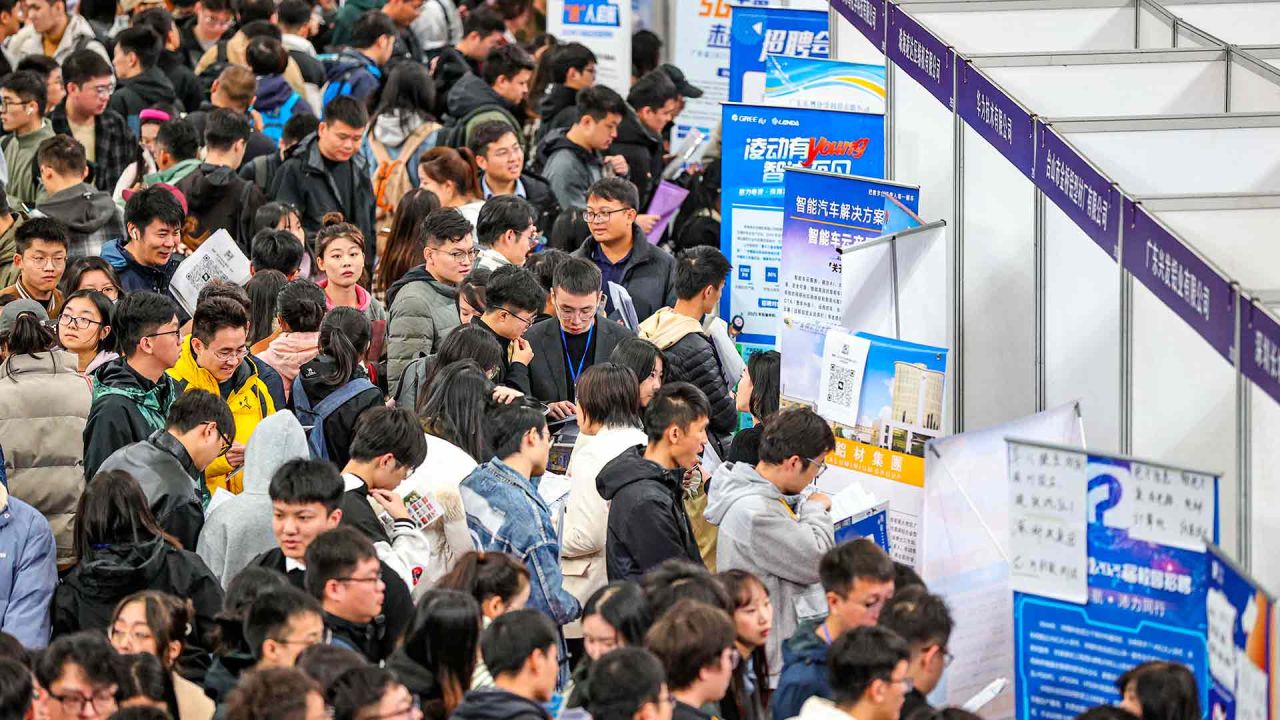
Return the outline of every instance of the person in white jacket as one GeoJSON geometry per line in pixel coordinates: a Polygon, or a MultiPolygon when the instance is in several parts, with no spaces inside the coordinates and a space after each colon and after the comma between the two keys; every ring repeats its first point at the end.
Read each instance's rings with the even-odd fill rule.
{"type": "Polygon", "coordinates": [[[913,689],[908,669],[909,650],[905,641],[891,630],[875,625],[849,630],[835,640],[828,653],[828,665],[832,694],[831,700],[815,696],[806,701],[796,720],[898,720],[906,695],[913,689]]]}
{"type": "MultiPolygon", "coordinates": [[[[639,381],[630,369],[611,363],[604,363],[587,368],[579,380],[575,391],[580,432],[574,446],[567,471],[571,484],[564,517],[561,541],[562,570],[565,588],[583,604],[600,588],[608,583],[605,553],[609,503],[600,496],[596,486],[596,476],[606,464],[628,449],[647,442],[640,418],[639,381]]],[[[575,621],[565,627],[566,638],[582,637],[581,622],[575,621]]]]}

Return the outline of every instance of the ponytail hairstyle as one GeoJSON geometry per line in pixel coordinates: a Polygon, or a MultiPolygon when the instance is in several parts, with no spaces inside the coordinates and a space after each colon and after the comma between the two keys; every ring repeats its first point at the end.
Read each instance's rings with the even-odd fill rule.
{"type": "Polygon", "coordinates": [[[423,154],[419,168],[420,178],[423,174],[438,183],[451,182],[456,195],[482,199],[483,195],[479,181],[474,154],[466,147],[456,149],[444,147],[436,147],[423,154]]]}
{"type": "Polygon", "coordinates": [[[529,573],[523,563],[517,561],[509,555],[499,552],[470,551],[460,557],[451,571],[438,581],[436,588],[447,588],[468,593],[481,605],[495,597],[505,604],[509,604],[523,589],[529,586],[529,573]]]}
{"type": "Polygon", "coordinates": [[[340,386],[351,380],[359,371],[364,355],[368,350],[371,339],[371,323],[363,313],[353,308],[339,307],[328,312],[320,326],[319,345],[321,352],[335,359],[335,367],[333,373],[321,378],[324,383],[333,386],[340,386]]]}
{"type": "Polygon", "coordinates": [[[315,251],[317,257],[323,257],[328,246],[334,242],[342,239],[349,240],[363,251],[365,246],[365,239],[361,230],[356,226],[345,221],[344,216],[339,212],[328,212],[322,218],[322,227],[315,235],[315,251]]]}
{"type": "Polygon", "coordinates": [[[157,656],[166,669],[172,669],[186,644],[188,638],[192,633],[195,614],[192,602],[161,591],[145,590],[127,596],[116,605],[111,620],[113,633],[115,622],[125,607],[135,602],[142,602],[147,625],[155,641],[157,656]],[[177,643],[178,647],[171,650],[172,643],[177,643]]]}
{"type": "Polygon", "coordinates": [[[4,364],[8,367],[11,357],[18,355],[34,355],[47,352],[55,344],[57,339],[53,330],[33,312],[22,312],[17,317],[10,332],[0,337],[0,347],[4,348],[7,355],[4,364]]]}
{"type": "Polygon", "coordinates": [[[275,311],[281,320],[288,325],[290,332],[314,332],[318,331],[325,316],[325,297],[323,289],[310,280],[300,279],[287,283],[277,295],[275,311]]]}

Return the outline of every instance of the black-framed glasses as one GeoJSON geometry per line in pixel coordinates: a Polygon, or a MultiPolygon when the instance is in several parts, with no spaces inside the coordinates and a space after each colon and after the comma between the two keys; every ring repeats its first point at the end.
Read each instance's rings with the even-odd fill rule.
{"type": "Polygon", "coordinates": [[[584,211],[583,217],[587,223],[606,222],[610,219],[613,214],[631,209],[632,208],[622,207],[618,209],[594,211],[588,210],[584,211]]]}
{"type": "MultiPolygon", "coordinates": [[[[225,455],[231,448],[234,441],[233,437],[218,430],[222,444],[219,451],[219,456],[225,455]]],[[[213,421],[208,422],[217,430],[217,424],[213,421]]]]}
{"type": "Polygon", "coordinates": [[[421,711],[421,702],[418,696],[414,695],[409,705],[398,710],[389,713],[376,715],[364,716],[361,720],[392,720],[396,718],[402,718],[412,716],[421,711]]]}
{"type": "Polygon", "coordinates": [[[500,309],[508,315],[524,324],[526,328],[530,327],[535,321],[536,317],[526,319],[511,309],[502,306],[500,309]]]}
{"type": "Polygon", "coordinates": [[[58,321],[62,326],[77,330],[85,329],[92,325],[102,325],[101,321],[85,317],[76,317],[65,313],[59,316],[58,321]]]}
{"type": "Polygon", "coordinates": [[[72,716],[79,716],[83,710],[86,704],[90,705],[98,715],[105,715],[103,711],[115,703],[117,688],[113,687],[109,689],[96,690],[91,696],[86,696],[79,693],[69,693],[59,694],[49,693],[49,697],[59,702],[66,713],[72,716]]]}
{"type": "Polygon", "coordinates": [[[381,575],[367,578],[347,577],[342,577],[334,578],[334,580],[341,582],[370,583],[378,583],[382,581],[381,575]]]}
{"type": "Polygon", "coordinates": [[[173,335],[176,337],[180,337],[181,330],[180,328],[169,331],[166,331],[149,334],[142,337],[147,338],[154,338],[163,336],[168,335],[173,335]]]}

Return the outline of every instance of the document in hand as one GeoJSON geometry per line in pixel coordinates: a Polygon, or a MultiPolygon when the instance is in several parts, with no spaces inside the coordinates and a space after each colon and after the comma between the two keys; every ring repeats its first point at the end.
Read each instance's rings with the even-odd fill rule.
{"type": "Polygon", "coordinates": [[[212,280],[221,279],[242,286],[250,279],[250,262],[225,229],[220,229],[203,242],[191,255],[181,262],[170,283],[170,292],[189,315],[193,315],[200,290],[212,280]]]}

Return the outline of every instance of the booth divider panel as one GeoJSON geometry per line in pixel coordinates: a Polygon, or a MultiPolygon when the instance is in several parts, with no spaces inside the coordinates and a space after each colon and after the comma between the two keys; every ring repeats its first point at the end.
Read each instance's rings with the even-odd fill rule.
{"type": "Polygon", "coordinates": [[[1232,279],[1247,289],[1280,289],[1280,244],[1274,241],[1276,229],[1280,227],[1280,208],[1252,208],[1246,209],[1178,211],[1167,211],[1155,213],[1174,233],[1188,242],[1232,279]]]}
{"type": "Polygon", "coordinates": [[[1280,192],[1280,155],[1265,149],[1280,147],[1280,127],[1253,127],[1249,128],[1082,132],[1068,132],[1066,139],[1130,195],[1237,193],[1280,192]]]}
{"type": "Polygon", "coordinates": [[[1237,3],[1218,3],[1164,4],[1165,8],[1178,17],[1227,43],[1237,45],[1251,45],[1270,44],[1280,42],[1280,3],[1270,2],[1241,2],[1237,3]]]}
{"type": "Polygon", "coordinates": [[[1172,114],[1204,114],[1222,112],[1225,106],[1226,89],[1224,61],[1214,62],[1156,62],[1124,64],[990,67],[985,70],[993,79],[1026,106],[1041,116],[1082,118],[1087,117],[1172,114]]]}
{"type": "Polygon", "coordinates": [[[1083,50],[1112,50],[1133,48],[1135,39],[1135,10],[1131,7],[1108,7],[993,11],[919,12],[915,19],[963,53],[974,52],[1049,52],[1083,50]]]}
{"type": "Polygon", "coordinates": [[[1275,552],[1276,531],[1280,526],[1280,443],[1275,441],[1280,435],[1280,405],[1256,385],[1250,387],[1251,419],[1251,487],[1250,506],[1251,510],[1250,571],[1266,587],[1280,587],[1280,553],[1275,552]]]}
{"type": "Polygon", "coordinates": [[[1253,67],[1246,63],[1234,63],[1231,69],[1231,112],[1280,112],[1280,84],[1258,73],[1253,67]]]}

